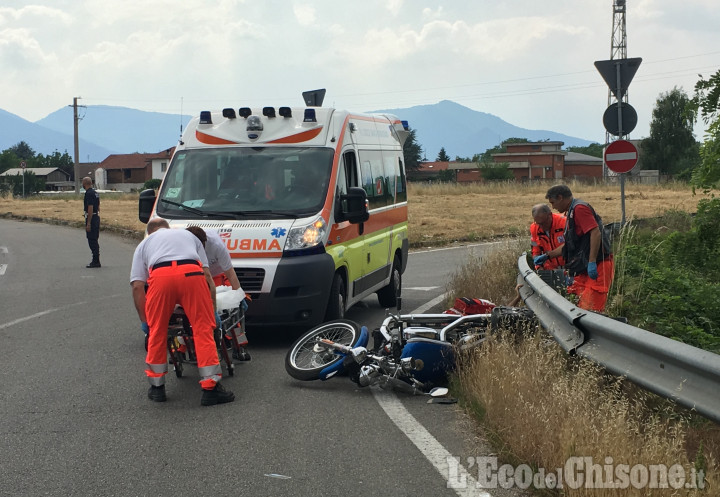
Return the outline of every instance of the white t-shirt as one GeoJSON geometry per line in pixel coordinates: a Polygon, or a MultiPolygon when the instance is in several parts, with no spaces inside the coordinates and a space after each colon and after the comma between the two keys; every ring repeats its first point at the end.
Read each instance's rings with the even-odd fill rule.
{"type": "Polygon", "coordinates": [[[188,259],[200,261],[204,267],[208,267],[208,261],[207,256],[200,240],[192,233],[183,229],[171,229],[161,228],[144,239],[137,247],[134,253],[131,270],[130,281],[148,281],[150,268],[157,263],[167,261],[188,259]]]}
{"type": "Polygon", "coordinates": [[[209,267],[210,274],[214,277],[220,275],[229,269],[233,268],[232,261],[225,244],[220,237],[217,231],[210,229],[205,229],[205,231],[207,238],[205,246],[209,267]]]}

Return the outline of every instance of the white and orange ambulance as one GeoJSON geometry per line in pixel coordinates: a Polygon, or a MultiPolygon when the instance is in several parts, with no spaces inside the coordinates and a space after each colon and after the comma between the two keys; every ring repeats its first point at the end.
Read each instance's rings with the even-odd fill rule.
{"type": "Polygon", "coordinates": [[[375,292],[382,307],[395,307],[408,255],[406,179],[402,146],[408,134],[407,125],[392,115],[361,114],[321,107],[270,107],[258,108],[240,107],[215,112],[205,111],[190,121],[176,149],[157,197],[152,189],[142,192],[140,199],[140,219],[145,223],[152,217],[162,217],[178,228],[194,225],[218,231],[229,250],[242,287],[253,299],[246,317],[248,326],[311,326],[327,320],[343,317],[347,308],[375,292]]]}

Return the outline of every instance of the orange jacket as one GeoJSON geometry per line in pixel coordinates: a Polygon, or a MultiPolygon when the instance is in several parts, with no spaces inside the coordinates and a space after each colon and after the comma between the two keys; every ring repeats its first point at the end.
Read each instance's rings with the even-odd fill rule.
{"type": "MultiPolygon", "coordinates": [[[[538,224],[533,222],[530,227],[532,252],[533,257],[550,251],[561,245],[565,242],[564,237],[564,233],[566,218],[560,214],[552,213],[552,225],[549,233],[546,233],[538,224]]],[[[554,269],[562,267],[564,263],[562,256],[550,259],[543,264],[542,269],[554,269]]]]}

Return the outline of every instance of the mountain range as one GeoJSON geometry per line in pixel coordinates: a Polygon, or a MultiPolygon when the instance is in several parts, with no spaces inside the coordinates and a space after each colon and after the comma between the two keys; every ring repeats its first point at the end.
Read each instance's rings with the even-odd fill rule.
{"type": "MultiPolygon", "coordinates": [[[[531,130],[517,127],[493,115],[473,110],[451,101],[444,100],[436,104],[371,111],[393,114],[403,120],[407,120],[416,133],[416,140],[423,149],[427,160],[434,160],[442,147],[450,157],[470,157],[498,145],[505,139],[513,137],[526,138],[532,141],[550,140],[564,142],[566,147],[590,145],[590,141],[547,130],[531,130]]],[[[145,153],[154,153],[176,146],[181,132],[192,116],[186,115],[149,112],[124,107],[98,106],[79,107],[79,162],[100,162],[110,154],[145,153]]],[[[24,141],[37,153],[47,155],[56,152],[66,152],[72,157],[74,153],[73,124],[73,108],[64,107],[35,122],[28,121],[16,115],[0,109],[0,152],[24,141]]]]}

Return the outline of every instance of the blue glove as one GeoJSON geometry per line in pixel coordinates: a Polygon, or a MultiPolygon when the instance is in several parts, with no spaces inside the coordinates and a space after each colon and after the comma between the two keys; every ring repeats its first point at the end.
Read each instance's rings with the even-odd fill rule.
{"type": "Polygon", "coordinates": [[[222,326],[220,315],[218,312],[215,312],[215,320],[216,328],[221,328],[222,326]]]}
{"type": "Polygon", "coordinates": [[[244,299],[241,301],[241,305],[243,312],[246,312],[248,309],[248,304],[246,299],[244,299]]]}
{"type": "Polygon", "coordinates": [[[587,271],[588,275],[591,279],[596,280],[598,277],[597,266],[596,262],[589,262],[588,264],[587,271]]]}
{"type": "Polygon", "coordinates": [[[539,266],[543,265],[543,263],[547,261],[549,257],[548,256],[547,254],[540,254],[542,255],[534,256],[533,261],[535,266],[539,266]]]}
{"type": "Polygon", "coordinates": [[[142,322],[141,325],[141,329],[147,336],[149,333],[149,327],[147,322],[142,322]]]}

